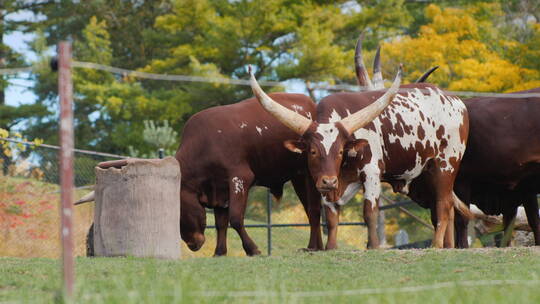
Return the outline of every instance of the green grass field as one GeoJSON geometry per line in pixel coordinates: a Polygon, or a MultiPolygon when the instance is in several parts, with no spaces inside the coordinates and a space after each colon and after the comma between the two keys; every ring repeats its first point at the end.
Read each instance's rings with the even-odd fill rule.
{"type": "MultiPolygon", "coordinates": [[[[531,248],[507,249],[437,250],[383,251],[339,251],[315,253],[298,252],[283,256],[250,258],[244,257],[198,258],[176,261],[127,258],[78,258],[75,303],[213,303],[217,302],[240,303],[349,303],[427,303],[540,303],[540,250],[531,248]]],[[[50,303],[54,301],[60,284],[57,260],[47,259],[1,258],[0,263],[0,303],[50,303]]]]}

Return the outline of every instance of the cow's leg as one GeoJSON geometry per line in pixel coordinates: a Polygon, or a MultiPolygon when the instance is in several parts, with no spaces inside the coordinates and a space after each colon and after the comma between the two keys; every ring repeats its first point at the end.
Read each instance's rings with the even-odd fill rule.
{"type": "MultiPolygon", "coordinates": [[[[253,181],[253,174],[246,174],[240,175],[231,174],[229,182],[229,221],[232,227],[240,236],[244,250],[248,256],[259,255],[261,252],[247,233],[244,226],[244,219],[249,189],[253,181]]],[[[251,171],[245,170],[241,172],[249,172],[251,171]]]]}
{"type": "Polygon", "coordinates": [[[340,209],[339,205],[335,204],[335,208],[333,210],[327,206],[325,206],[326,221],[328,230],[328,237],[326,246],[326,250],[337,249],[337,236],[339,221],[340,209]]]}
{"type": "Polygon", "coordinates": [[[455,245],[456,243],[457,248],[469,248],[468,237],[468,226],[469,220],[464,217],[460,214],[456,213],[454,218],[456,237],[455,245]]]}
{"type": "Polygon", "coordinates": [[[504,210],[503,215],[503,228],[505,232],[515,217],[517,213],[517,207],[513,207],[511,208],[507,208],[507,210],[504,210]]]}
{"type": "MultiPolygon", "coordinates": [[[[449,225],[449,220],[453,221],[452,214],[454,199],[453,188],[455,176],[453,173],[446,172],[440,169],[437,165],[432,168],[433,177],[432,181],[436,196],[435,211],[436,219],[435,232],[432,244],[433,247],[438,248],[443,248],[445,244],[444,239],[445,239],[446,231],[449,225]]],[[[454,248],[454,243],[446,243],[450,248],[454,248]]],[[[432,222],[433,218],[433,211],[432,214],[432,222]]]]}
{"type": "Polygon", "coordinates": [[[377,231],[377,227],[379,211],[378,202],[366,198],[364,201],[363,212],[364,220],[367,226],[368,232],[368,236],[367,249],[375,249],[379,248],[379,241],[377,231]]]}
{"type": "Polygon", "coordinates": [[[364,196],[363,217],[368,229],[368,238],[367,249],[375,249],[379,248],[379,241],[377,233],[377,227],[379,211],[378,202],[380,197],[381,189],[380,174],[377,170],[372,172],[366,171],[366,180],[364,183],[364,196]]]}
{"type": "MultiPolygon", "coordinates": [[[[468,235],[468,228],[469,220],[462,216],[459,212],[455,214],[454,220],[456,236],[456,240],[455,244],[457,248],[469,248],[468,235]]],[[[471,197],[470,188],[469,184],[458,179],[455,184],[454,189],[459,198],[468,205],[470,205],[471,197]]]]}
{"type": "Polygon", "coordinates": [[[448,224],[445,235],[444,240],[444,248],[454,248],[455,244],[454,235],[455,231],[454,230],[454,208],[451,208],[448,220],[448,224]]]}
{"type": "Polygon", "coordinates": [[[229,210],[226,208],[215,208],[214,211],[216,228],[217,232],[217,242],[215,250],[214,256],[223,256],[227,254],[227,230],[229,222],[229,213],[228,215],[229,210]]]}
{"type": "Polygon", "coordinates": [[[538,205],[537,198],[535,193],[526,196],[524,202],[523,202],[527,217],[528,222],[534,235],[535,243],[536,246],[540,246],[540,221],[538,205]]]}
{"type": "Polygon", "coordinates": [[[517,207],[512,206],[510,207],[506,207],[503,211],[503,236],[501,237],[497,237],[495,238],[496,246],[501,247],[505,246],[509,246],[512,238],[510,237],[507,244],[503,244],[504,237],[508,230],[508,228],[512,222],[515,218],[517,213],[517,207]]]}
{"type": "Polygon", "coordinates": [[[293,178],[291,181],[296,192],[306,212],[310,226],[310,237],[307,249],[310,250],[324,250],[322,239],[320,223],[321,213],[321,196],[314,185],[313,180],[310,175],[304,175],[293,178]]]}
{"type": "MultiPolygon", "coordinates": [[[[437,212],[436,203],[434,204],[430,204],[430,216],[432,224],[434,228],[434,231],[436,231],[438,225],[437,216],[437,212]]],[[[432,240],[432,247],[434,247],[434,240],[432,240]]]]}
{"type": "Polygon", "coordinates": [[[450,209],[451,211],[452,207],[452,201],[448,198],[444,198],[437,200],[436,207],[437,224],[435,228],[435,233],[434,238],[432,243],[433,247],[438,248],[444,248],[444,238],[446,234],[446,230],[448,226],[450,209]]]}

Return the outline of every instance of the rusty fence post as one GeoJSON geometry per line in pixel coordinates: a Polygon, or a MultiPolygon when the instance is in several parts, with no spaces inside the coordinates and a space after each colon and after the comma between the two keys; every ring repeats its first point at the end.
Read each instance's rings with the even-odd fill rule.
{"type": "Polygon", "coordinates": [[[74,260],[73,251],[74,247],[73,234],[73,212],[74,190],[73,153],[74,145],[73,122],[73,113],[72,94],[73,88],[71,74],[71,43],[64,41],[59,43],[58,48],[58,88],[60,103],[60,152],[59,150],[61,197],[61,206],[60,210],[61,224],[62,256],[63,289],[64,295],[68,300],[73,296],[74,277],[74,260]]]}

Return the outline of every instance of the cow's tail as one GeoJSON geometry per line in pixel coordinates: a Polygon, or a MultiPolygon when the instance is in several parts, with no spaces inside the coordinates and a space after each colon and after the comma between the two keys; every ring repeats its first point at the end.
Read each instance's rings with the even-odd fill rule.
{"type": "Polygon", "coordinates": [[[476,217],[471,211],[467,205],[459,199],[457,195],[453,192],[452,191],[453,198],[454,208],[464,217],[469,220],[475,219],[476,217]]]}

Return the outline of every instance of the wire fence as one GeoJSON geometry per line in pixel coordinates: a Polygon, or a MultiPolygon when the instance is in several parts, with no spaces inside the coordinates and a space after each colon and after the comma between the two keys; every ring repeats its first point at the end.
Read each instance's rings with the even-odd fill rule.
{"type": "MultiPolygon", "coordinates": [[[[218,83],[223,84],[229,84],[246,86],[250,86],[250,81],[247,79],[237,79],[221,77],[191,76],[193,75],[179,75],[161,74],[137,71],[89,62],[72,61],[72,66],[76,68],[85,68],[106,71],[114,74],[145,79],[167,81],[190,82],[218,83]]],[[[540,97],[540,93],[508,93],[486,92],[464,91],[443,90],[446,94],[467,97],[487,97],[510,98],[525,98],[540,97]]],[[[359,86],[350,84],[339,84],[335,85],[325,84],[319,84],[309,85],[309,89],[328,91],[365,91],[369,89],[368,87],[359,86]]],[[[0,75],[11,75],[21,73],[32,72],[33,68],[31,67],[24,67],[0,69],[0,75]]],[[[286,82],[258,80],[260,86],[287,86],[286,82]]],[[[405,93],[415,89],[400,89],[399,93],[405,93]]],[[[429,93],[429,90],[421,90],[425,93],[429,93]]]]}

